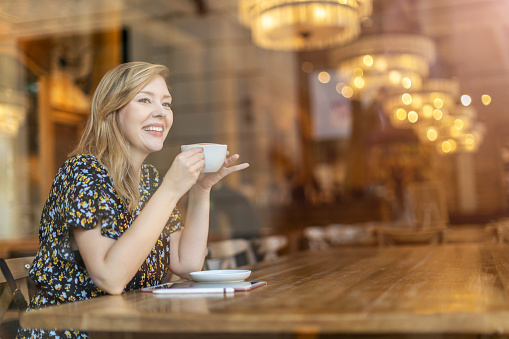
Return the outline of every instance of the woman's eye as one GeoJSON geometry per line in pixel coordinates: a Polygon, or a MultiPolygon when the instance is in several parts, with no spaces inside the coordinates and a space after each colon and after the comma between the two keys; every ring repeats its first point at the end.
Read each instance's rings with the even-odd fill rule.
{"type": "Polygon", "coordinates": [[[164,105],[163,106],[170,108],[171,108],[171,103],[167,102],[166,102],[162,104],[164,105]]]}
{"type": "Polygon", "coordinates": [[[150,100],[147,98],[142,98],[138,100],[139,102],[146,103],[150,103],[150,100]]]}

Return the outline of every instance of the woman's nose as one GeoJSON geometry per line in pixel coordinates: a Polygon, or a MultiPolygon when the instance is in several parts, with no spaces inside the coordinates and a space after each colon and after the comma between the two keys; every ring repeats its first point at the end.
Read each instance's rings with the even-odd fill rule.
{"type": "Polygon", "coordinates": [[[164,107],[163,104],[156,104],[156,106],[153,111],[153,116],[158,117],[164,117],[168,114],[167,110],[168,109],[164,107]]]}

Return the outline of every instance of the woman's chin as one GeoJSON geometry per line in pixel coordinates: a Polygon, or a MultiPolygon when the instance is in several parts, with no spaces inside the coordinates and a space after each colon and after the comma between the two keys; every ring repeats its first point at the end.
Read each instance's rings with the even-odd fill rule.
{"type": "Polygon", "coordinates": [[[152,145],[147,145],[147,149],[149,154],[152,153],[157,152],[163,149],[163,144],[150,144],[152,145]]]}

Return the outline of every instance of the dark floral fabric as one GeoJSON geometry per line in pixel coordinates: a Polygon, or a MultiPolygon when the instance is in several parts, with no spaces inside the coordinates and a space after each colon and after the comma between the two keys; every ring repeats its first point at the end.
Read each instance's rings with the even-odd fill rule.
{"type": "MultiPolygon", "coordinates": [[[[159,175],[155,167],[144,163],[141,170],[140,195],[140,204],[133,213],[129,213],[115,190],[107,171],[93,155],[77,155],[67,160],[57,174],[42,213],[39,234],[39,249],[29,274],[38,288],[30,303],[28,310],[69,302],[88,299],[105,294],[92,281],[77,251],[71,249],[72,228],[93,229],[101,219],[101,235],[117,240],[128,228],[160,184],[159,175]]],[[[179,211],[175,208],[167,224],[146,260],[133,278],[126,286],[124,291],[128,291],[159,284],[169,270],[170,234],[182,227],[179,211]]],[[[72,330],[64,331],[33,329],[19,330],[17,338],[88,338],[86,333],[72,330]]]]}

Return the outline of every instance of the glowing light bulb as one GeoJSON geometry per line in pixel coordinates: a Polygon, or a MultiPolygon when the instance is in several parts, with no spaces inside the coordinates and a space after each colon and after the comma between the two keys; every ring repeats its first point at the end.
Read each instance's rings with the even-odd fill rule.
{"type": "Polygon", "coordinates": [[[414,124],[415,123],[418,121],[418,114],[414,111],[410,111],[408,114],[408,120],[412,123],[414,124]]]}
{"type": "Polygon", "coordinates": [[[471,97],[468,95],[462,95],[461,98],[461,103],[465,106],[469,106],[471,103],[471,97]]]}
{"type": "Polygon", "coordinates": [[[412,88],[411,87],[412,83],[410,78],[406,77],[404,77],[401,82],[402,82],[402,86],[406,89],[412,88]]]}
{"type": "Polygon", "coordinates": [[[412,101],[412,96],[408,93],[404,93],[401,98],[403,103],[406,105],[410,105],[410,104],[412,101]]]}
{"type": "Polygon", "coordinates": [[[359,88],[360,89],[364,87],[365,83],[363,78],[361,77],[357,77],[354,79],[354,83],[355,87],[359,88]]]}
{"type": "Polygon", "coordinates": [[[403,121],[406,119],[407,115],[406,110],[402,109],[404,108],[400,108],[396,110],[395,115],[398,120],[403,121]]]}
{"type": "Polygon", "coordinates": [[[341,90],[341,94],[346,98],[351,98],[353,95],[353,90],[350,86],[346,85],[341,90]]]}
{"type": "Polygon", "coordinates": [[[428,129],[427,133],[426,137],[427,135],[428,140],[433,141],[434,141],[438,138],[438,134],[435,128],[432,127],[428,129]]]}
{"type": "Polygon", "coordinates": [[[444,141],[441,146],[442,150],[444,153],[448,153],[452,151],[452,147],[453,148],[451,143],[449,142],[451,141],[444,141]]]}
{"type": "Polygon", "coordinates": [[[372,67],[374,62],[373,57],[369,55],[365,55],[363,58],[363,63],[368,67],[372,67]]]}
{"type": "Polygon", "coordinates": [[[441,110],[437,109],[433,111],[433,116],[435,120],[441,120],[443,116],[443,112],[441,110]]]}
{"type": "Polygon", "coordinates": [[[337,82],[335,89],[336,87],[336,91],[340,94],[342,94],[342,90],[346,84],[341,82],[339,82],[338,84],[337,82]]]}
{"type": "Polygon", "coordinates": [[[323,71],[321,72],[320,72],[318,76],[318,80],[322,83],[328,83],[330,80],[330,74],[327,72],[323,71]]]}

